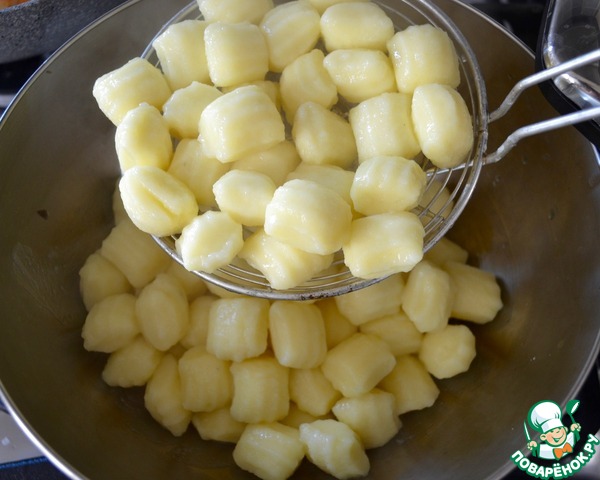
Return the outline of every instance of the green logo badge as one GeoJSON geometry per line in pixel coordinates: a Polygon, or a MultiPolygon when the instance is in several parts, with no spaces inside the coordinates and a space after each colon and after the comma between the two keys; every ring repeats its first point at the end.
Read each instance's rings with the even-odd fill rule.
{"type": "Polygon", "coordinates": [[[581,440],[581,426],[575,419],[573,415],[581,403],[576,399],[568,401],[564,412],[569,417],[570,425],[566,426],[563,422],[563,415],[560,407],[557,403],[547,400],[538,402],[531,407],[524,423],[525,436],[527,440],[527,447],[532,456],[552,463],[546,465],[535,462],[526,457],[521,451],[516,451],[510,458],[519,469],[535,478],[548,479],[559,479],[568,478],[583,468],[591,459],[600,440],[590,433],[580,451],[575,445],[581,440]],[[534,440],[530,434],[530,428],[539,434],[539,440],[534,440]]]}

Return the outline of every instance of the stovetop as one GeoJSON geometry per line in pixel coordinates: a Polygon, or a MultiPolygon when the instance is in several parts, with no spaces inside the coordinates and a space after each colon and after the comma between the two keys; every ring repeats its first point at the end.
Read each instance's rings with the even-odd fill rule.
{"type": "MultiPolygon", "coordinates": [[[[0,480],[23,480],[27,479],[48,480],[62,480],[68,478],[54,467],[28,439],[0,402],[0,480]]],[[[535,50],[545,4],[545,0],[463,0],[493,18],[518,37],[533,50],[535,50]]],[[[8,64],[0,65],[0,114],[28,78],[51,53],[8,64]]],[[[584,409],[578,416],[578,420],[587,432],[600,432],[600,358],[577,397],[581,404],[596,407],[584,409]]],[[[600,480],[600,453],[595,459],[595,464],[588,464],[584,470],[577,473],[576,480],[600,480]]],[[[533,478],[516,469],[507,476],[505,480],[520,480],[533,478]]]]}

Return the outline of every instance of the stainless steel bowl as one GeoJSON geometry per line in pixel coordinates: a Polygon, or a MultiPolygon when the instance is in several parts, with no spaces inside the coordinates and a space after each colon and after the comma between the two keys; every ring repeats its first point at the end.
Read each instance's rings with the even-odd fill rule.
{"type": "MultiPolygon", "coordinates": [[[[111,193],[119,170],[114,156],[113,129],[96,107],[90,91],[95,78],[141,53],[159,27],[189,1],[134,0],[77,37],[47,62],[9,108],[0,124],[0,296],[0,390],[4,401],[27,433],[65,474],[78,479],[157,479],[250,478],[232,465],[230,446],[202,442],[193,431],[177,439],[157,425],[144,410],[141,391],[109,388],[99,379],[105,356],[84,351],[79,333],[85,314],[78,292],[78,268],[111,229],[111,193]]],[[[522,426],[531,404],[546,398],[563,404],[577,393],[600,349],[600,167],[593,147],[572,128],[523,140],[501,163],[483,168],[474,195],[449,236],[470,250],[474,263],[495,273],[500,279],[505,307],[495,322],[475,328],[479,353],[469,373],[439,383],[442,394],[433,408],[404,415],[401,433],[385,447],[372,451],[371,478],[384,479],[499,479],[511,469],[510,455],[526,446],[522,426]]],[[[497,105],[517,80],[532,72],[533,56],[519,41],[482,15],[455,0],[435,0],[457,24],[474,48],[485,78],[491,108],[497,105]]],[[[517,127],[555,114],[538,91],[527,91],[508,115],[491,127],[489,143],[491,150],[517,127]]],[[[298,471],[298,478],[326,478],[306,463],[298,471]]],[[[581,405],[581,410],[598,406],[581,405]]]]}

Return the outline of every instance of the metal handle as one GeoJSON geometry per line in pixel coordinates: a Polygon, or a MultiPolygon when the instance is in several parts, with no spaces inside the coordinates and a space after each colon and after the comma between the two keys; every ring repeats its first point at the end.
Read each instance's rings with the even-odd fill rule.
{"type": "MultiPolygon", "coordinates": [[[[483,160],[483,165],[495,163],[501,159],[522,139],[526,137],[598,118],[600,118],[600,107],[594,107],[522,127],[512,133],[496,151],[485,156],[483,160]]],[[[542,82],[552,79],[564,73],[600,60],[600,48],[591,52],[564,63],[529,76],[518,82],[508,94],[498,108],[489,115],[489,124],[497,120],[506,114],[514,104],[523,91],[542,82]]]]}

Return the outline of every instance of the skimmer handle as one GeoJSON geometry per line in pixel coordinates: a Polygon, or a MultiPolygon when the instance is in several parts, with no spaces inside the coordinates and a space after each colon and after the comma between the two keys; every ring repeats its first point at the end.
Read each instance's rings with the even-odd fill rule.
{"type": "MultiPolygon", "coordinates": [[[[494,163],[501,159],[523,138],[541,133],[595,119],[600,119],[600,107],[593,107],[519,128],[510,135],[495,152],[486,155],[483,160],[484,165],[494,163]]],[[[516,84],[496,110],[490,113],[489,118],[490,123],[502,117],[509,111],[523,91],[533,86],[554,78],[565,73],[600,60],[600,48],[561,64],[526,77],[516,84]]]]}

